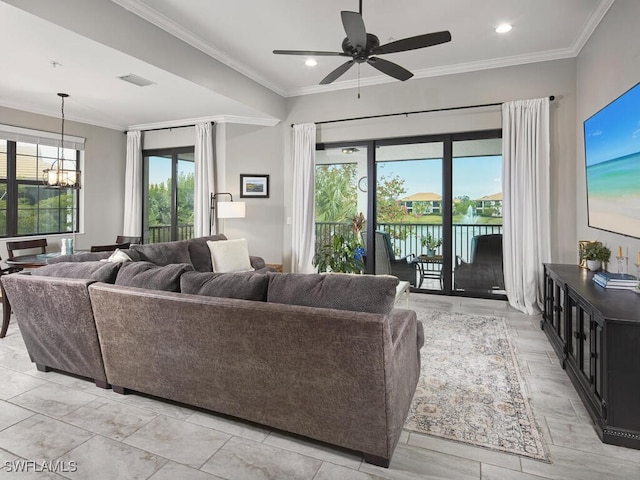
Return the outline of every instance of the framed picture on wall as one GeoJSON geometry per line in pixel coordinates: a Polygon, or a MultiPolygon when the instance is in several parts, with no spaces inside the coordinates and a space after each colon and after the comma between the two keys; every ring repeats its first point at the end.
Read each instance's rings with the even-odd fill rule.
{"type": "Polygon", "coordinates": [[[269,198],[269,175],[249,174],[240,174],[240,197],[245,198],[269,198]]]}

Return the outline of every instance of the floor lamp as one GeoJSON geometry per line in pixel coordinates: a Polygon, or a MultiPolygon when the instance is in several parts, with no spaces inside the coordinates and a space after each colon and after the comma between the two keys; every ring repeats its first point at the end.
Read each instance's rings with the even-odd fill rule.
{"type": "Polygon", "coordinates": [[[245,218],[246,215],[245,202],[234,202],[232,194],[227,192],[222,192],[220,193],[211,194],[210,223],[210,235],[212,234],[215,221],[215,218],[223,219],[230,218],[245,218]],[[231,199],[228,201],[222,201],[217,198],[223,195],[228,195],[231,199]]]}

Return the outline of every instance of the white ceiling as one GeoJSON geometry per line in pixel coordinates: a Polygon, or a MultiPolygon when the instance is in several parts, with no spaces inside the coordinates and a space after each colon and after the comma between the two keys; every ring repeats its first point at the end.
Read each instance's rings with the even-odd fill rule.
{"type": "MultiPolygon", "coordinates": [[[[188,75],[176,75],[0,1],[0,105],[50,115],[59,115],[59,98],[54,94],[60,90],[72,94],[66,105],[66,118],[114,128],[175,122],[218,115],[249,117],[267,117],[252,108],[188,80],[188,75]],[[141,88],[130,85],[115,77],[131,73],[154,80],[155,86],[141,88]],[[63,65],[54,69],[52,60],[63,65]]],[[[376,34],[382,43],[440,30],[449,30],[453,38],[450,43],[408,52],[385,55],[386,59],[402,65],[419,78],[576,56],[614,0],[363,0],[363,17],[368,32],[376,34]],[[495,27],[502,22],[512,23],[513,31],[503,35],[495,34],[495,27]]],[[[285,97],[355,87],[358,73],[356,66],[331,85],[320,87],[317,82],[346,60],[341,57],[319,57],[317,67],[304,66],[305,57],[273,55],[273,49],[341,51],[341,43],[345,35],[340,18],[340,10],[358,11],[358,0],[233,0],[110,0],[285,97]]],[[[396,81],[365,64],[359,69],[361,86],[396,81]]]]}

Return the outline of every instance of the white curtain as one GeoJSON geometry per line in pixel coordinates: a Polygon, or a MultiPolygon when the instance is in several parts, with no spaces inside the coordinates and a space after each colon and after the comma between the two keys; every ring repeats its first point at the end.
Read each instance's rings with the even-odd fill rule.
{"type": "Polygon", "coordinates": [[[294,125],[293,130],[293,191],[292,203],[293,207],[292,218],[292,271],[302,273],[313,273],[315,270],[312,263],[315,247],[315,161],[316,127],[314,123],[294,125]]]}
{"type": "Polygon", "coordinates": [[[214,191],[215,182],[214,175],[213,131],[211,122],[195,124],[196,136],[194,155],[195,168],[194,181],[194,236],[199,237],[209,235],[211,230],[211,218],[210,203],[211,195],[214,191]]]}
{"type": "Polygon", "coordinates": [[[502,105],[503,139],[503,244],[505,288],[511,306],[530,315],[540,312],[542,305],[543,263],[550,261],[550,183],[549,98],[508,102],[502,105]]]}
{"type": "Polygon", "coordinates": [[[127,144],[125,174],[124,211],[124,222],[122,235],[127,236],[142,236],[142,145],[141,141],[142,135],[141,131],[129,131],[127,134],[127,144]]]}

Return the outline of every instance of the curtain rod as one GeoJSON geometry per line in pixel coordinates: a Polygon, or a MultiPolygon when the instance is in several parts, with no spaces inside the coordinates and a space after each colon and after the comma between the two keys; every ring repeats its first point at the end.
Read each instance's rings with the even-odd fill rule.
{"type": "MultiPolygon", "coordinates": [[[[169,130],[177,128],[195,127],[198,124],[189,124],[187,125],[179,125],[168,127],[158,127],[158,128],[139,130],[142,132],[156,131],[169,129],[169,130]]],[[[213,121],[210,122],[213,126],[216,122],[213,121]]],[[[122,133],[127,134],[128,132],[129,131],[125,131],[122,133]]]]}
{"type": "MultiPolygon", "coordinates": [[[[476,108],[499,106],[505,102],[495,103],[471,105],[467,106],[449,107],[416,111],[392,113],[358,117],[314,122],[316,125],[361,120],[396,116],[416,114],[458,110],[476,108]]],[[[551,102],[556,98],[553,95],[548,97],[551,102]]],[[[295,126],[291,123],[291,127],[295,126]]]]}

